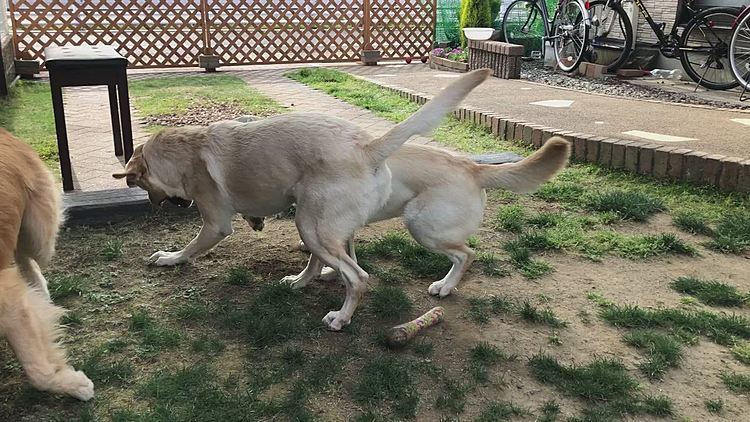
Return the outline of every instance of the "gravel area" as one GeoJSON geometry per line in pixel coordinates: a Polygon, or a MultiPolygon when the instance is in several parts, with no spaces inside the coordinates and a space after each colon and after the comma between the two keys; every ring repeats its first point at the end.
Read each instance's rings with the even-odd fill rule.
{"type": "Polygon", "coordinates": [[[521,75],[522,79],[547,85],[568,88],[588,92],[631,98],[655,100],[674,103],[709,106],[718,108],[737,109],[745,110],[750,109],[750,104],[742,104],[711,100],[683,93],[678,93],[651,87],[646,87],[632,84],[614,77],[603,79],[595,79],[555,72],[542,66],[540,62],[523,62],[521,75]]]}
{"type": "Polygon", "coordinates": [[[146,116],[144,120],[148,124],[173,127],[180,126],[206,126],[212,123],[223,120],[231,120],[247,114],[240,105],[230,102],[209,102],[195,106],[190,106],[184,113],[173,113],[150,116],[146,116]]]}

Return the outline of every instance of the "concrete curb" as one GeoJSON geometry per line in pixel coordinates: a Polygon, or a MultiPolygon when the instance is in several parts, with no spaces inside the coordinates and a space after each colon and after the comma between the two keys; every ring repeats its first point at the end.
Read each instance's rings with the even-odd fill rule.
{"type": "MultiPolygon", "coordinates": [[[[483,126],[494,135],[503,139],[521,142],[538,149],[552,136],[561,136],[571,142],[573,150],[571,159],[576,162],[594,163],[606,168],[626,170],[635,174],[650,176],[662,180],[687,182],[692,184],[716,187],[725,192],[750,193],[750,159],[731,157],[643,142],[604,137],[572,132],[521,121],[489,111],[466,106],[458,109],[453,113],[459,120],[468,121],[483,126]]],[[[376,84],[413,102],[423,104],[433,98],[431,95],[382,83],[365,77],[352,75],[376,84]]]]}

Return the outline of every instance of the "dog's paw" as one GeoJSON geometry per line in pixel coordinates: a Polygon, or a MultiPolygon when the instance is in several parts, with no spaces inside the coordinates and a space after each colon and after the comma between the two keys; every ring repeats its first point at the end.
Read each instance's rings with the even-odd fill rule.
{"type": "Polygon", "coordinates": [[[340,331],[344,327],[350,324],[351,321],[350,318],[345,318],[345,315],[340,311],[331,311],[323,318],[323,322],[329,330],[334,331],[340,331]]]}
{"type": "Polygon", "coordinates": [[[281,283],[285,283],[290,285],[292,289],[299,289],[304,288],[308,283],[309,285],[309,280],[305,280],[298,275],[294,276],[290,275],[282,278],[281,283]]]}
{"type": "Polygon", "coordinates": [[[438,296],[442,298],[447,296],[451,294],[453,289],[453,286],[446,284],[445,280],[441,280],[432,283],[428,289],[428,293],[434,296],[438,296]]]}
{"type": "Polygon", "coordinates": [[[319,279],[323,281],[333,281],[337,279],[338,275],[336,271],[333,268],[329,267],[324,267],[320,274],[319,279]]]}
{"type": "Polygon", "coordinates": [[[172,266],[183,263],[187,261],[180,252],[170,252],[158,251],[152,255],[149,259],[149,263],[158,266],[172,266]]]}
{"type": "Polygon", "coordinates": [[[94,384],[82,371],[66,370],[64,383],[65,393],[66,393],[82,401],[87,401],[94,397],[94,384]]]}

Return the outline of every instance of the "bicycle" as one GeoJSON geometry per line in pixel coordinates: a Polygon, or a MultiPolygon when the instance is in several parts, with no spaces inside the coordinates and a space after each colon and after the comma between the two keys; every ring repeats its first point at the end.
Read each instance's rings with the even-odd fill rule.
{"type": "Polygon", "coordinates": [[[516,0],[507,7],[503,19],[503,31],[506,42],[523,45],[532,48],[531,58],[543,58],[545,42],[550,42],[554,49],[556,62],[560,69],[567,72],[571,72],[577,69],[583,58],[588,37],[590,24],[589,15],[582,0],[560,0],[551,20],[546,0],[516,0]],[[533,50],[541,40],[540,50],[533,50]]]}
{"type": "Polygon", "coordinates": [[[729,51],[729,59],[733,75],[737,81],[743,88],[742,92],[740,96],[740,101],[745,101],[749,99],[745,97],[746,92],[750,89],[750,7],[746,7],[736,19],[732,34],[729,51]]]}
{"type": "Polygon", "coordinates": [[[678,36],[679,16],[670,33],[663,32],[667,24],[656,23],[641,0],[595,0],[588,3],[592,29],[590,33],[588,59],[593,63],[606,65],[609,72],[613,72],[620,68],[629,58],[634,46],[633,28],[629,16],[623,6],[623,2],[634,3],[658,39],[656,46],[662,55],[668,58],[679,58],[683,68],[689,77],[700,85],[710,89],[721,90],[731,89],[739,85],[731,73],[728,54],[732,25],[740,9],[732,7],[714,7],[699,11],[694,6],[694,0],[687,0],[685,4],[686,9],[691,15],[682,34],[678,36]]]}

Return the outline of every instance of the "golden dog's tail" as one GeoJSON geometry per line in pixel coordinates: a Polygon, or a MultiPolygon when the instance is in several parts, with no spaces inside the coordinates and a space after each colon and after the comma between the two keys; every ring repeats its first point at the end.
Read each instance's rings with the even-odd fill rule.
{"type": "Polygon", "coordinates": [[[479,183],[484,188],[503,188],[518,193],[527,193],[536,190],[540,185],[553,177],[566,166],[571,150],[570,143],[561,137],[552,137],[536,152],[519,162],[499,165],[479,165],[479,183]]]}
{"type": "Polygon", "coordinates": [[[365,146],[367,155],[377,164],[384,161],[412,136],[428,134],[438,127],[448,113],[452,112],[469,93],[486,79],[492,72],[488,69],[481,69],[466,74],[451,84],[433,99],[427,103],[414,114],[404,121],[393,128],[384,135],[365,146]]]}

